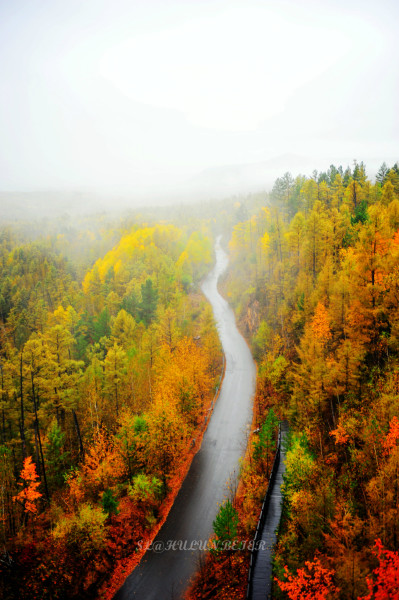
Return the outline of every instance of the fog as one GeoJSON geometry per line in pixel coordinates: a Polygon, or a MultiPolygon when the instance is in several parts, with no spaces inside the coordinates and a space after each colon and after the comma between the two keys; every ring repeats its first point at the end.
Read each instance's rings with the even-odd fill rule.
{"type": "Polygon", "coordinates": [[[396,0],[369,1],[193,0],[113,0],[6,0],[0,4],[0,202],[8,208],[16,203],[21,211],[25,201],[65,205],[112,207],[139,203],[182,201],[270,187],[274,178],[286,171],[309,174],[316,168],[326,169],[331,162],[345,165],[363,159],[372,174],[383,161],[391,163],[399,159],[399,120],[396,102],[399,91],[399,59],[396,35],[399,9],[396,0]]]}

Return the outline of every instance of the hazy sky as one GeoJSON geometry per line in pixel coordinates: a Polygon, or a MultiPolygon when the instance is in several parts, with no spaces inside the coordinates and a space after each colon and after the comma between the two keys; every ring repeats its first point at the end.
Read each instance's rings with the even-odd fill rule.
{"type": "Polygon", "coordinates": [[[43,188],[129,190],[143,185],[177,181],[210,166],[258,162],[286,153],[329,159],[399,159],[399,46],[398,42],[399,4],[396,0],[286,0],[184,0],[0,0],[0,190],[23,190],[43,188]]]}

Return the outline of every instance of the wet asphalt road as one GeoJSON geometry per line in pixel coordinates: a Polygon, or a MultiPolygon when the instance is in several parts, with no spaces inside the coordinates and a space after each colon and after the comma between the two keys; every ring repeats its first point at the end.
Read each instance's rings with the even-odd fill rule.
{"type": "Polygon", "coordinates": [[[216,266],[203,282],[202,289],[212,306],[226,360],[226,369],[222,387],[200,449],[196,455],[166,521],[157,536],[155,546],[159,552],[152,550],[146,552],[142,560],[114,597],[115,600],[177,600],[181,598],[198,566],[201,550],[196,549],[200,543],[205,543],[212,533],[212,523],[216,516],[219,506],[228,495],[228,482],[236,479],[239,468],[239,459],[245,452],[247,437],[252,417],[252,401],[255,389],[256,369],[249,348],[236,327],[234,315],[228,304],[217,291],[217,280],[228,265],[228,259],[218,240],[215,247],[216,255],[216,266]],[[186,549],[165,549],[175,542],[175,548],[184,544],[186,549]]]}

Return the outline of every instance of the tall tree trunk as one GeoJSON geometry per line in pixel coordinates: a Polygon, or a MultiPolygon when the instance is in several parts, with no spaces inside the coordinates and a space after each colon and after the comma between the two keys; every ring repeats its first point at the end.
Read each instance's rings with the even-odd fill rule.
{"type": "Polygon", "coordinates": [[[40,479],[41,479],[42,472],[40,454],[39,450],[38,435],[38,429],[36,420],[35,419],[34,425],[35,443],[36,459],[37,473],[40,479]]]}
{"type": "Polygon", "coordinates": [[[33,372],[32,370],[31,372],[32,394],[34,407],[35,417],[35,426],[37,431],[39,446],[41,462],[42,466],[44,483],[45,487],[45,492],[47,501],[50,502],[50,498],[47,481],[45,465],[40,433],[38,416],[37,409],[37,400],[35,390],[33,372]]]}
{"type": "Polygon", "coordinates": [[[6,442],[6,426],[5,415],[5,411],[3,407],[2,412],[2,443],[5,444],[6,442]]]}
{"type": "MultiPolygon", "coordinates": [[[[5,416],[5,412],[4,407],[3,405],[2,412],[2,443],[5,444],[6,440],[6,431],[5,416]]],[[[5,395],[4,389],[4,385],[3,370],[1,365],[0,363],[1,383],[1,400],[4,401],[4,393],[5,395]]]]}
{"type": "Polygon", "coordinates": [[[76,413],[74,409],[72,409],[72,413],[74,421],[74,423],[77,434],[79,445],[79,452],[81,456],[82,458],[84,454],[84,449],[81,434],[79,425],[76,413]]]}
{"type": "Polygon", "coordinates": [[[23,459],[27,458],[26,457],[26,441],[25,434],[24,413],[24,409],[23,386],[23,349],[20,355],[20,434],[22,446],[22,451],[23,459]]]}

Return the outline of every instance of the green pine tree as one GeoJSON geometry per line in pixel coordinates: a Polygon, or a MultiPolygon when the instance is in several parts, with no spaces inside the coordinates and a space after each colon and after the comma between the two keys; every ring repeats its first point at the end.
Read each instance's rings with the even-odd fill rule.
{"type": "Polygon", "coordinates": [[[237,537],[237,530],[239,519],[237,511],[228,499],[220,508],[215,520],[213,522],[213,531],[217,537],[216,546],[216,551],[220,551],[225,549],[229,549],[237,537]]]}
{"type": "Polygon", "coordinates": [[[141,285],[141,291],[142,299],[139,304],[139,308],[138,312],[140,318],[144,323],[147,327],[151,323],[155,316],[158,300],[158,294],[157,290],[153,288],[152,280],[148,278],[145,283],[141,285]]]}

